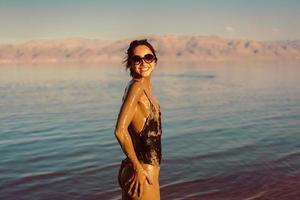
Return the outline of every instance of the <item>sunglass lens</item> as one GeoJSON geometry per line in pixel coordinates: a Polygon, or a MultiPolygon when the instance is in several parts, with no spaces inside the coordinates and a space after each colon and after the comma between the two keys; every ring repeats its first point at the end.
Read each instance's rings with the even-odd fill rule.
{"type": "Polygon", "coordinates": [[[142,61],[140,56],[133,56],[132,58],[132,62],[135,64],[140,64],[141,62],[142,61]]]}
{"type": "Polygon", "coordinates": [[[150,63],[155,59],[154,55],[150,54],[146,54],[144,57],[145,62],[150,63]]]}

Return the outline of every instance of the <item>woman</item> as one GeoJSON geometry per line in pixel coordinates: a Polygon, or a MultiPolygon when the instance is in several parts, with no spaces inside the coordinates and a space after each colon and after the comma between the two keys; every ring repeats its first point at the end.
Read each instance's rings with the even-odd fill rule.
{"type": "Polygon", "coordinates": [[[122,200],[160,200],[159,176],[161,159],[161,118],[160,105],[152,92],[151,79],[151,75],[157,63],[157,59],[155,51],[151,44],[146,40],[136,40],[131,42],[127,52],[127,57],[125,61],[127,70],[129,67],[132,78],[125,90],[123,101],[117,121],[115,129],[115,135],[123,151],[127,157],[122,162],[118,174],[119,184],[122,189],[122,200]]]}

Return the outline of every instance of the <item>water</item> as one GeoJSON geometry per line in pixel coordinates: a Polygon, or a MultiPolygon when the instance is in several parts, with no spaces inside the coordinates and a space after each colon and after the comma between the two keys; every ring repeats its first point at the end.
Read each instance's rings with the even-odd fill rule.
{"type": "MultiPolygon", "coordinates": [[[[300,64],[229,64],[211,65],[201,64],[197,65],[183,64],[176,66],[172,64],[161,63],[154,73],[152,79],[155,93],[161,105],[163,135],[162,140],[163,156],[160,179],[162,199],[248,200],[253,199],[298,200],[300,195],[300,64]]],[[[20,200],[69,199],[75,200],[120,199],[121,193],[117,181],[117,175],[120,162],[124,157],[120,147],[114,136],[113,132],[124,89],[130,77],[121,67],[109,66],[0,66],[0,199],[20,200]]]]}

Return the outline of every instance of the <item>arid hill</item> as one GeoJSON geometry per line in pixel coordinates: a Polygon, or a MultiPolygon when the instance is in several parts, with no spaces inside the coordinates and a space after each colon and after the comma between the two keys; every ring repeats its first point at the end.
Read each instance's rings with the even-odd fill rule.
{"type": "MultiPolygon", "coordinates": [[[[289,61],[300,60],[300,40],[270,41],[259,41],[235,39],[227,39],[214,36],[184,36],[167,35],[163,36],[151,36],[146,38],[156,47],[160,61],[234,61],[244,60],[254,61],[258,60],[277,61],[289,61]]],[[[111,62],[121,62],[125,55],[126,50],[129,44],[132,39],[126,39],[110,41],[95,39],[73,38],[66,38],[62,39],[38,39],[19,44],[0,44],[0,64],[17,63],[49,63],[72,62],[92,63],[111,62]]]]}

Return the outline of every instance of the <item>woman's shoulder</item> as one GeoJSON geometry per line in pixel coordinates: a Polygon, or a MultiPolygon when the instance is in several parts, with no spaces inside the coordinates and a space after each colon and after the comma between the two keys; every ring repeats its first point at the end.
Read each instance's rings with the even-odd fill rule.
{"type": "Polygon", "coordinates": [[[138,90],[136,89],[141,90],[143,89],[143,85],[141,80],[139,79],[133,79],[129,81],[127,85],[126,90],[138,90]]]}
{"type": "Polygon", "coordinates": [[[141,94],[143,90],[143,86],[141,81],[139,80],[133,79],[128,82],[126,87],[124,93],[122,100],[124,101],[124,100],[129,93],[134,93],[135,95],[139,95],[141,94]]]}

